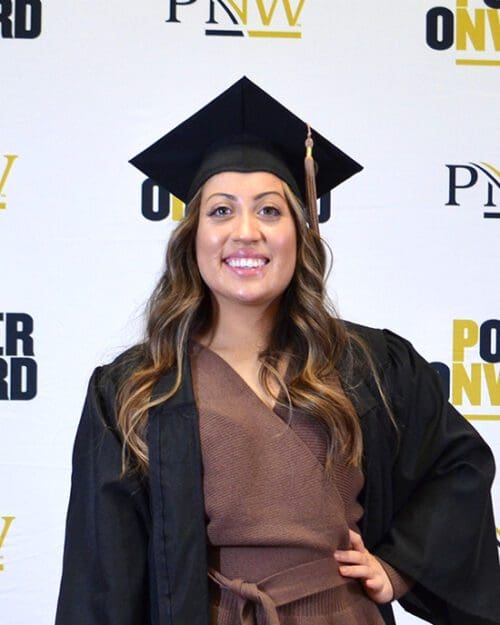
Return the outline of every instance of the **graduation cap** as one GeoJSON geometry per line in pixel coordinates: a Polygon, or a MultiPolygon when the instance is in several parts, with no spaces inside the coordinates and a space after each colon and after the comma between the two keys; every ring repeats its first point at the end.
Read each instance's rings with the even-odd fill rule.
{"type": "Polygon", "coordinates": [[[187,204],[208,178],[224,171],[250,172],[265,171],[275,174],[289,185],[293,192],[308,205],[310,226],[318,230],[316,199],[361,170],[362,166],[318,133],[310,129],[307,124],[246,77],[243,77],[212,101],[135,157],[130,162],[145,174],[187,204]],[[311,153],[314,144],[314,161],[311,153]]]}

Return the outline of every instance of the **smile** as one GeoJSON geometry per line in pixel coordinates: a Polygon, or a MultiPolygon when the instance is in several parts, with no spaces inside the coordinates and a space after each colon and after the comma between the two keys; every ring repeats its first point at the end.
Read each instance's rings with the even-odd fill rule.
{"type": "Polygon", "coordinates": [[[230,258],[225,260],[225,263],[234,268],[258,268],[266,265],[269,261],[263,258],[230,258]]]}

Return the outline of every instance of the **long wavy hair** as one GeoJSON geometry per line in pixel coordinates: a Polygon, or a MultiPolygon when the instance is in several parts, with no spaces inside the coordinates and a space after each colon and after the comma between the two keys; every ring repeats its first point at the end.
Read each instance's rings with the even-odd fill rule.
{"type": "MultiPolygon", "coordinates": [[[[301,204],[284,182],[285,195],[292,214],[297,232],[297,260],[294,274],[282,297],[268,345],[259,355],[261,383],[268,393],[278,384],[287,406],[300,409],[323,424],[329,441],[325,469],[330,472],[335,458],[341,457],[347,463],[360,466],[362,457],[362,436],[358,416],[353,405],[344,391],[349,376],[341,374],[352,367],[353,344],[357,343],[365,355],[383,397],[379,380],[366,348],[359,337],[351,333],[337,316],[327,296],[325,283],[328,267],[328,256],[320,237],[308,227],[301,204]],[[280,372],[284,360],[287,364],[286,382],[280,372]]],[[[138,352],[133,369],[126,377],[117,396],[117,422],[123,437],[123,471],[133,468],[144,474],[148,472],[148,448],[146,438],[149,409],[174,395],[181,385],[184,361],[188,357],[188,343],[191,337],[203,334],[210,329],[213,312],[212,295],[200,276],[196,259],[195,244],[201,200],[201,188],[187,208],[185,217],[171,234],[166,251],[166,267],[148,303],[146,337],[138,352]],[[168,369],[176,372],[173,387],[160,397],[152,398],[154,384],[168,369]]]]}

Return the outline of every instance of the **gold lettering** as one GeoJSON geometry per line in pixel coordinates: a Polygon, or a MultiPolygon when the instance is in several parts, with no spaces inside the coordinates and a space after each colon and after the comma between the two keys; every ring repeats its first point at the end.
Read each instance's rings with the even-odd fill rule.
{"type": "MultiPolygon", "coordinates": [[[[485,162],[481,162],[482,165],[489,169],[494,173],[496,177],[500,179],[500,170],[495,168],[494,166],[485,162]]],[[[499,23],[499,29],[500,27],[500,21],[499,23]]]]}
{"type": "Polygon", "coordinates": [[[500,406],[500,370],[497,376],[495,373],[495,365],[492,363],[486,363],[488,364],[483,364],[484,372],[491,403],[494,406],[500,406]]]}
{"type": "Polygon", "coordinates": [[[465,366],[461,363],[452,363],[452,404],[460,406],[464,403],[463,398],[464,391],[467,396],[471,405],[476,406],[481,405],[481,363],[475,363],[470,366],[471,374],[469,378],[465,366]]]}
{"type": "MultiPolygon", "coordinates": [[[[2,175],[0,178],[0,194],[2,194],[4,187],[11,170],[14,161],[17,157],[17,155],[4,155],[7,161],[7,162],[2,175]]],[[[0,202],[0,209],[6,209],[6,202],[0,202]]]]}
{"type": "Polygon", "coordinates": [[[282,0],[285,10],[287,17],[288,22],[290,26],[296,26],[303,8],[305,0],[300,0],[295,13],[293,13],[290,4],[289,0],[282,0]]]}
{"type": "Polygon", "coordinates": [[[241,21],[244,25],[247,25],[248,19],[248,0],[242,0],[242,5],[240,8],[234,0],[227,0],[227,3],[235,10],[239,17],[241,21]]]}
{"type": "MultiPolygon", "coordinates": [[[[281,0],[285,11],[289,26],[296,26],[303,8],[305,0],[300,0],[294,13],[289,0],[281,0]]],[[[273,0],[269,10],[267,11],[263,0],[256,0],[257,5],[262,23],[265,26],[269,26],[271,23],[277,6],[278,0],[273,0]]]]}
{"type": "Polygon", "coordinates": [[[14,516],[3,516],[5,517],[0,517],[3,519],[4,523],[3,529],[1,533],[0,534],[0,548],[2,548],[4,542],[8,532],[12,523],[15,518],[14,516]]]}
{"type": "Polygon", "coordinates": [[[475,50],[485,51],[485,9],[474,9],[474,21],[467,10],[463,8],[457,8],[456,42],[457,50],[467,50],[467,39],[469,39],[475,50]]]}
{"type": "Polygon", "coordinates": [[[463,362],[465,348],[469,348],[477,344],[479,337],[479,328],[476,322],[472,320],[463,319],[453,320],[453,362],[463,362]]]}
{"type": "MultiPolygon", "coordinates": [[[[14,516],[3,516],[5,517],[0,517],[2,518],[4,522],[2,531],[0,534],[0,547],[1,549],[6,538],[8,532],[12,523],[15,518],[14,516]]],[[[4,565],[0,563],[0,571],[4,571],[4,565]]]]}
{"type": "Polygon", "coordinates": [[[184,213],[184,204],[178,197],[171,195],[171,209],[172,219],[175,221],[179,221],[183,219],[184,213]]]}
{"type": "Polygon", "coordinates": [[[488,22],[490,27],[490,30],[495,49],[496,51],[500,51],[500,10],[496,9],[487,9],[488,22]]]}

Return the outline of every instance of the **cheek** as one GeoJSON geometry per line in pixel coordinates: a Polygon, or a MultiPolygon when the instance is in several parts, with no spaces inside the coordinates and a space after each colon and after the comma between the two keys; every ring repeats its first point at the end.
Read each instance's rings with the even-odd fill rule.
{"type": "Polygon", "coordinates": [[[290,282],[292,279],[295,273],[296,266],[297,260],[296,248],[295,247],[291,248],[288,257],[288,281],[290,282]]]}
{"type": "Polygon", "coordinates": [[[219,237],[216,233],[210,232],[203,228],[199,228],[197,234],[195,242],[195,250],[198,269],[202,278],[205,283],[210,284],[215,277],[220,262],[221,252],[221,245],[219,237]]]}
{"type": "Polygon", "coordinates": [[[202,233],[198,230],[196,237],[195,244],[195,250],[196,260],[200,273],[203,278],[205,271],[206,257],[205,240],[202,233]]]}
{"type": "Polygon", "coordinates": [[[295,232],[291,234],[284,238],[281,246],[283,259],[283,263],[287,268],[289,273],[293,275],[295,270],[297,255],[297,245],[295,232]]]}
{"type": "Polygon", "coordinates": [[[220,233],[204,227],[199,227],[196,238],[196,251],[197,255],[208,255],[213,256],[221,252],[223,242],[223,238],[220,233]]]}
{"type": "Polygon", "coordinates": [[[199,265],[206,261],[206,259],[210,252],[212,246],[207,232],[203,228],[199,228],[197,233],[195,245],[196,255],[198,263],[199,265]]]}

